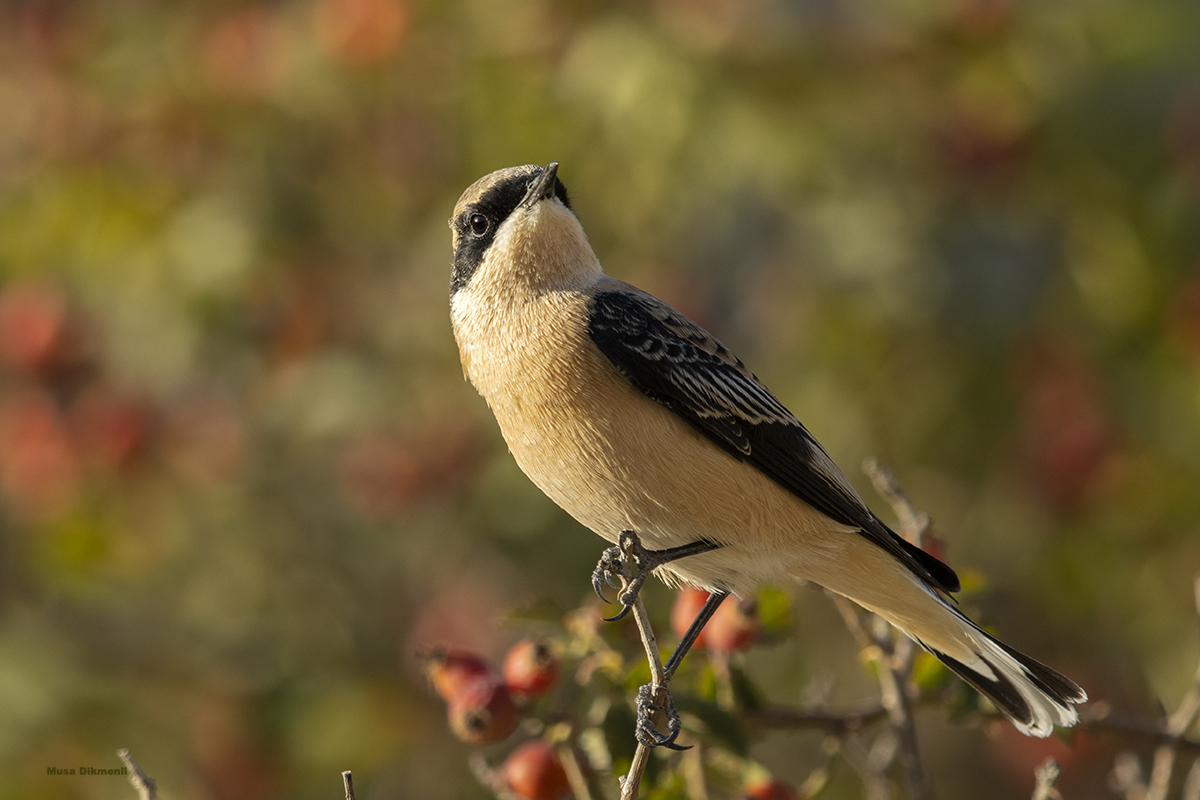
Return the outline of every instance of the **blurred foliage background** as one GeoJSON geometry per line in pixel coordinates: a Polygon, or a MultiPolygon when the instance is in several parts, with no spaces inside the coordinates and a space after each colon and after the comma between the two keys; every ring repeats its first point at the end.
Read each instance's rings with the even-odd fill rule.
{"type": "MultiPolygon", "coordinates": [[[[433,640],[499,653],[520,631],[497,623],[514,607],[571,608],[583,603],[601,542],[555,508],[516,470],[482,402],[462,379],[447,317],[450,209],[470,181],[501,166],[555,161],[606,270],[658,294],[718,333],[805,422],[871,499],[856,464],[873,454],[892,466],[918,507],[932,514],[952,565],[985,585],[968,607],[1015,645],[1058,667],[1117,708],[1152,715],[1181,696],[1198,659],[1190,584],[1200,550],[1200,6],[1191,0],[373,0],[3,2],[0,16],[0,798],[132,798],[123,778],[46,776],[46,768],[111,767],[125,745],[174,798],[340,797],[339,770],[353,768],[361,797],[482,797],[411,654],[433,640]]],[[[1096,740],[1029,742],[1008,728],[964,729],[933,709],[918,719],[929,770],[945,797],[1027,797],[1032,767],[1048,751],[1060,759],[1066,796],[1101,796],[1114,745],[1096,740]]],[[[748,654],[747,667],[777,702],[802,703],[810,686],[837,675],[832,701],[850,703],[875,691],[836,615],[819,592],[796,589],[794,637],[748,654]]],[[[780,776],[798,781],[818,758],[811,736],[773,734],[753,751],[780,776]]],[[[856,797],[860,786],[845,774],[828,796],[856,797]]],[[[658,587],[647,598],[664,621],[670,597],[658,587]]]]}

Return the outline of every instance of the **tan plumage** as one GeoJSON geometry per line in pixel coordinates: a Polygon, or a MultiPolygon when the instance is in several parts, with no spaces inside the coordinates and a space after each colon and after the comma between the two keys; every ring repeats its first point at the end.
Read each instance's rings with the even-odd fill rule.
{"type": "Polygon", "coordinates": [[[451,221],[456,255],[450,312],[465,374],[488,403],[518,464],[537,486],[580,522],[611,542],[625,529],[635,530],[649,549],[663,549],[706,539],[721,547],[664,566],[666,580],[743,593],[787,577],[813,581],[876,612],[909,633],[996,701],[1023,731],[1039,735],[1077,720],[1071,704],[1087,697],[1071,681],[990,639],[938,593],[958,588],[949,568],[899,542],[866,507],[843,475],[792,415],[718,341],[654,297],[603,274],[552,166],[505,169],[477,181],[460,198],[451,221]]]}

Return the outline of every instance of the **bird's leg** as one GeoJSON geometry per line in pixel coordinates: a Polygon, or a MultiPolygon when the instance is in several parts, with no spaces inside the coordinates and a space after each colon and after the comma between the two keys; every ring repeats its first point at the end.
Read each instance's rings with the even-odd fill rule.
{"type": "Polygon", "coordinates": [[[728,590],[719,590],[711,593],[667,661],[665,667],[666,678],[670,680],[685,656],[693,645],[707,623],[721,604],[730,595],[728,590]]]}
{"type": "Polygon", "coordinates": [[[628,614],[645,581],[655,569],[678,559],[707,552],[719,548],[719,544],[706,540],[701,540],[681,546],[654,551],[643,547],[637,534],[630,529],[619,533],[618,544],[605,550],[593,573],[592,584],[597,596],[609,603],[603,592],[603,584],[607,583],[610,587],[617,588],[620,582],[622,591],[618,598],[622,606],[621,611],[604,621],[618,621],[628,614]]]}
{"type": "Polygon", "coordinates": [[[608,621],[621,620],[631,609],[638,608],[637,620],[643,636],[655,681],[640,688],[637,697],[637,714],[636,737],[639,743],[648,748],[662,746],[676,750],[688,749],[675,744],[681,728],[680,719],[668,689],[669,680],[709,619],[729,592],[720,591],[711,595],[664,666],[661,661],[638,596],[644,582],[654,569],[677,559],[710,551],[720,546],[712,542],[700,541],[678,547],[655,551],[645,550],[634,531],[621,531],[617,545],[605,551],[593,575],[593,588],[603,600],[603,582],[622,590],[619,599],[624,608],[608,621]],[[655,722],[655,715],[662,713],[667,732],[660,732],[655,722]]]}

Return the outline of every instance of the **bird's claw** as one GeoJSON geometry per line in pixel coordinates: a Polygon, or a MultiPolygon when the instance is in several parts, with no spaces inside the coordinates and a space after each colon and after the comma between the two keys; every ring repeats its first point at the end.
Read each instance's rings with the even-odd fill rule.
{"type": "Polygon", "coordinates": [[[661,690],[664,700],[660,703],[655,702],[655,688],[651,685],[644,685],[638,690],[637,705],[636,740],[647,748],[662,747],[677,751],[683,751],[691,748],[675,743],[681,731],[681,721],[670,694],[666,687],[661,690]],[[665,717],[666,733],[660,732],[654,721],[655,713],[660,713],[665,717]]]}
{"type": "Polygon", "coordinates": [[[603,584],[622,589],[618,600],[623,607],[621,612],[608,620],[614,621],[624,617],[635,602],[645,581],[657,568],[681,558],[711,551],[719,547],[717,543],[707,540],[700,540],[681,546],[660,550],[648,550],[642,544],[637,534],[631,530],[620,531],[616,545],[604,551],[593,573],[592,587],[603,602],[609,602],[603,593],[603,584]]]}
{"type": "Polygon", "coordinates": [[[617,599],[623,608],[615,615],[604,620],[610,622],[622,619],[630,612],[646,579],[658,565],[651,556],[651,551],[646,551],[633,531],[622,531],[619,536],[618,544],[604,551],[592,575],[592,586],[598,597],[605,602],[609,602],[603,591],[604,583],[615,589],[622,589],[617,599]]]}
{"type": "Polygon", "coordinates": [[[593,572],[592,579],[592,587],[599,598],[606,603],[611,602],[605,597],[603,588],[605,584],[614,589],[620,588],[623,584],[622,579],[624,557],[618,545],[605,549],[593,572]]]}

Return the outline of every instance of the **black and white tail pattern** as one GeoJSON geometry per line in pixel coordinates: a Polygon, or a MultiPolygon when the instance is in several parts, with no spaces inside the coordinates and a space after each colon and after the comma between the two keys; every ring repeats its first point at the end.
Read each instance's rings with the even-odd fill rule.
{"type": "Polygon", "coordinates": [[[945,604],[966,626],[966,632],[975,652],[975,658],[966,664],[917,639],[927,649],[963,680],[983,694],[1020,730],[1027,735],[1041,737],[1049,736],[1055,725],[1067,727],[1078,723],[1078,715],[1074,705],[1088,701],[1086,692],[1069,678],[1004,644],[981,629],[956,609],[945,604]]]}

